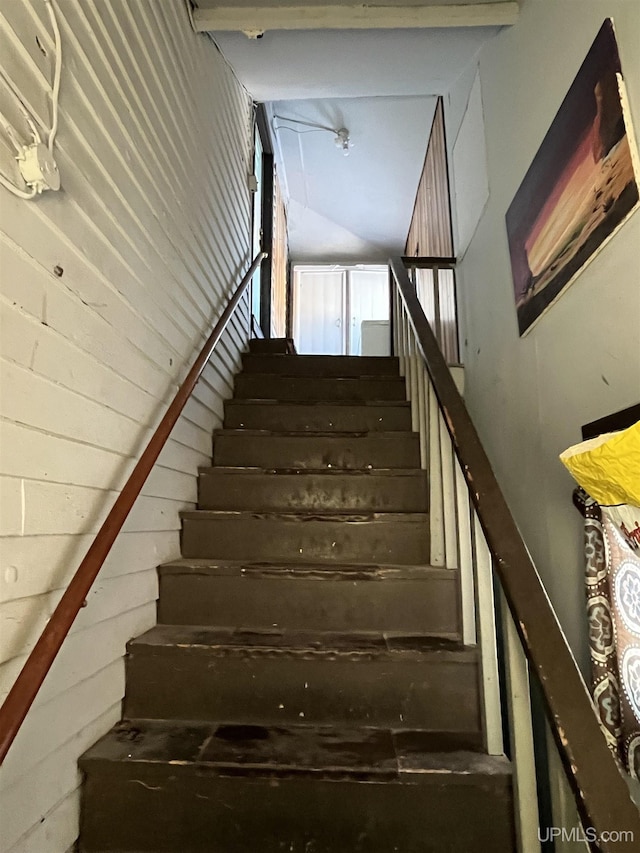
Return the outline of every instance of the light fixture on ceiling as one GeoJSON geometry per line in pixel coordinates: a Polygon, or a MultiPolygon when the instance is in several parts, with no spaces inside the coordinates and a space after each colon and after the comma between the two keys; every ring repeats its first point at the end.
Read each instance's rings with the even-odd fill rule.
{"type": "Polygon", "coordinates": [[[334,141],[337,148],[343,152],[344,156],[348,156],[352,145],[348,129],[343,127],[338,130],[334,141]]]}
{"type": "Polygon", "coordinates": [[[277,115],[275,115],[272,124],[274,131],[283,130],[288,130],[300,135],[313,132],[326,131],[334,134],[334,141],[337,149],[341,151],[345,157],[349,155],[350,150],[353,146],[348,129],[344,127],[336,128],[293,118],[277,115]],[[276,121],[287,122],[309,128],[309,130],[299,130],[286,124],[282,124],[276,125],[276,121]]]}

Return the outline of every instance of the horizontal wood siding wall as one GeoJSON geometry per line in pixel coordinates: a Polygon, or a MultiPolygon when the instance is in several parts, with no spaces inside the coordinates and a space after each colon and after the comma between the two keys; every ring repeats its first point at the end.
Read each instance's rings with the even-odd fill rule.
{"type": "MultiPolygon", "coordinates": [[[[210,38],[193,33],[182,0],[56,0],[63,44],[60,126],[55,151],[64,190],[30,201],[19,200],[0,187],[0,277],[1,366],[0,477],[2,569],[0,573],[0,691],[3,698],[135,460],[250,260],[250,202],[246,179],[249,168],[251,104],[210,38]]],[[[79,775],[76,758],[119,718],[124,679],[123,656],[126,641],[155,623],[156,564],[179,555],[179,511],[195,504],[197,467],[211,458],[211,430],[219,425],[247,337],[248,309],[244,302],[152,474],[5,763],[0,776],[0,821],[3,853],[62,853],[77,837],[79,775]]],[[[45,129],[49,126],[54,49],[44,0],[10,1],[0,7],[0,49],[3,67],[45,129]]],[[[28,142],[28,134],[16,100],[0,77],[0,111],[28,142]]],[[[13,152],[0,126],[0,171],[17,179],[13,152]]]]}
{"type": "Polygon", "coordinates": [[[443,102],[439,97],[433,122],[423,169],[417,192],[414,209],[405,251],[407,256],[438,257],[451,257],[453,253],[452,233],[444,119],[443,102]]]}

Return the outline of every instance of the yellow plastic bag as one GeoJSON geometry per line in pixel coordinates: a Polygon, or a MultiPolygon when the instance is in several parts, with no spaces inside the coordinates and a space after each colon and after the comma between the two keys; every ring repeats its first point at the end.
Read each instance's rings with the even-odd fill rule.
{"type": "Polygon", "coordinates": [[[601,506],[625,504],[630,504],[640,508],[640,421],[631,427],[620,432],[604,434],[569,448],[560,455],[560,459],[581,487],[601,506]]]}

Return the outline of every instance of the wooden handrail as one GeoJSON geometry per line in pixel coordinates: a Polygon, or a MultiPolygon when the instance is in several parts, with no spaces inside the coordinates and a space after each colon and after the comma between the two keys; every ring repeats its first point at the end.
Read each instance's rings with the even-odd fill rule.
{"type": "Polygon", "coordinates": [[[417,297],[402,259],[390,259],[390,267],[406,310],[477,513],[526,656],[541,685],[549,721],[583,826],[592,830],[600,840],[589,844],[592,850],[607,851],[637,850],[640,843],[640,814],[631,799],[626,782],[606,743],[590,696],[535,566],[508,507],[477,433],[417,297]],[[629,831],[634,842],[602,840],[602,832],[629,831]]]}
{"type": "Polygon", "coordinates": [[[251,279],[266,254],[260,251],[241,281],[156,429],[49,620],[0,709],[0,763],[2,763],[79,611],[83,606],[90,589],[164,445],[170,434],[251,279]]]}

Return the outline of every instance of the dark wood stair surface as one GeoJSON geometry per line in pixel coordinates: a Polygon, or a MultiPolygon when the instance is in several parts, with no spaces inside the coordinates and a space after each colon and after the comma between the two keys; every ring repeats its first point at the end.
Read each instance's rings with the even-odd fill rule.
{"type": "Polygon", "coordinates": [[[277,374],[314,377],[320,374],[324,377],[335,376],[340,378],[370,376],[382,376],[395,378],[399,377],[399,362],[397,357],[358,356],[343,356],[338,359],[315,355],[298,355],[294,361],[283,355],[261,355],[250,352],[243,354],[242,360],[244,373],[277,374]]]}
{"type": "Polygon", "coordinates": [[[188,626],[157,626],[128,645],[126,717],[160,717],[164,719],[231,719],[247,723],[301,722],[401,726],[424,730],[475,733],[479,740],[481,720],[478,698],[478,667],[476,650],[443,638],[356,633],[282,631],[275,628],[258,630],[188,626]]]}
{"type": "Polygon", "coordinates": [[[252,510],[258,507],[271,511],[306,510],[321,512],[383,511],[388,512],[426,512],[428,507],[428,490],[426,472],[412,469],[365,469],[346,472],[342,469],[283,469],[237,468],[214,467],[200,469],[199,509],[226,510],[252,510]]]}
{"type": "Polygon", "coordinates": [[[212,466],[199,470],[199,508],[182,513],[182,557],[159,568],[158,626],[128,643],[124,720],[81,757],[84,783],[80,843],[83,853],[482,853],[513,853],[515,843],[510,762],[483,752],[480,663],[477,649],[461,644],[459,571],[429,566],[428,485],[396,358],[298,356],[290,339],[252,341],[236,381],[234,398],[226,402],[224,428],[214,434],[212,466]]]}
{"type": "Polygon", "coordinates": [[[411,430],[411,410],[407,401],[368,401],[355,403],[347,401],[326,403],[303,402],[239,399],[233,398],[225,402],[225,425],[230,429],[258,429],[293,433],[318,432],[356,432],[361,433],[385,431],[403,432],[411,430]]]}
{"type": "Polygon", "coordinates": [[[294,342],[292,338],[273,338],[271,339],[252,339],[250,342],[250,353],[258,355],[262,354],[273,355],[290,355],[296,353],[294,342]]]}
{"type": "Polygon", "coordinates": [[[273,513],[196,510],[182,512],[182,552],[185,557],[206,557],[214,554],[222,558],[260,560],[351,562],[389,562],[426,563],[429,559],[429,537],[426,513],[361,513],[357,514],[273,513]]]}
{"type": "Polygon", "coordinates": [[[258,562],[202,559],[181,559],[160,567],[159,623],[180,625],[227,624],[244,627],[316,631],[389,632],[460,639],[458,572],[424,565],[323,563],[258,562]]]}
{"type": "Polygon", "coordinates": [[[281,374],[257,373],[240,373],[235,379],[234,396],[241,399],[272,399],[280,401],[342,401],[393,400],[402,401],[406,399],[405,383],[401,377],[367,376],[356,377],[316,376],[312,377],[281,374]]]}
{"type": "Polygon", "coordinates": [[[344,728],[333,726],[250,726],[233,723],[126,720],[84,755],[80,765],[87,775],[87,795],[92,797],[92,809],[83,815],[83,835],[87,850],[216,851],[348,853],[355,851],[393,851],[415,853],[513,851],[510,768],[507,760],[478,753],[476,744],[464,736],[431,734],[400,729],[344,728]],[[111,847],[100,847],[107,825],[111,847]]]}

